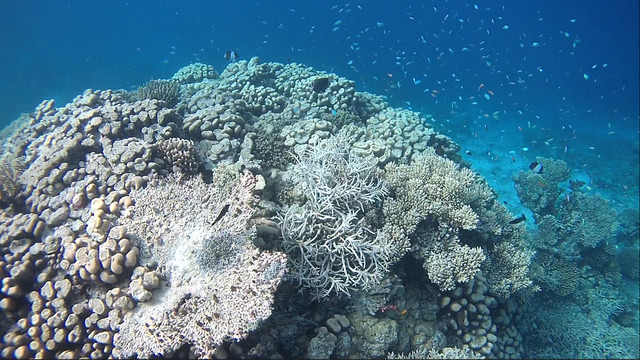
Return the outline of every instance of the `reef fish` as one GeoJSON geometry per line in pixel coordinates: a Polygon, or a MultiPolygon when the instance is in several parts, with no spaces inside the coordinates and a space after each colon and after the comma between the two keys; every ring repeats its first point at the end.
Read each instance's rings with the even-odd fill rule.
{"type": "Polygon", "coordinates": [[[524,213],[520,215],[522,216],[517,217],[510,221],[509,220],[509,224],[517,224],[527,219],[526,218],[524,214],[524,213]]]}
{"type": "Polygon", "coordinates": [[[542,173],[543,169],[543,165],[540,163],[536,162],[532,162],[529,166],[529,167],[534,173],[538,174],[542,173]]]}
{"type": "Polygon", "coordinates": [[[314,79],[312,85],[313,91],[318,92],[324,92],[329,86],[329,78],[323,77],[319,78],[314,79]]]}
{"type": "Polygon", "coordinates": [[[236,61],[239,57],[238,53],[236,51],[232,50],[227,50],[224,56],[227,61],[231,61],[232,62],[236,61]]]}

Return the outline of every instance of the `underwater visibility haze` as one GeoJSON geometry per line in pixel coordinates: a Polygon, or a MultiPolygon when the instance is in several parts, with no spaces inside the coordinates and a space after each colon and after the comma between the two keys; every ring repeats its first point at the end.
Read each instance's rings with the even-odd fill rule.
{"type": "Polygon", "coordinates": [[[1,354],[3,358],[204,357],[233,358],[639,358],[639,205],[640,141],[639,6],[637,1],[363,1],[119,1],[7,1],[0,4],[0,195],[1,354]]]}

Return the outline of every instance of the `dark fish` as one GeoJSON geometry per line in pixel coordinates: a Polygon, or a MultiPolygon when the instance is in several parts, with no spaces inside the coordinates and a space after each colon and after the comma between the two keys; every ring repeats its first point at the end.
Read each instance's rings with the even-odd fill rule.
{"type": "Polygon", "coordinates": [[[543,165],[540,163],[536,162],[532,162],[529,166],[529,167],[534,173],[538,174],[542,173],[543,169],[543,165]]]}
{"type": "Polygon", "coordinates": [[[239,57],[238,53],[236,51],[232,50],[228,50],[227,52],[226,50],[225,56],[224,56],[227,61],[231,61],[232,62],[236,61],[239,57]]]}
{"type": "Polygon", "coordinates": [[[508,222],[510,223],[508,224],[517,224],[521,222],[526,220],[524,213],[520,216],[508,222]]]}
{"type": "Polygon", "coordinates": [[[321,77],[323,78],[317,78],[313,80],[313,91],[318,92],[323,92],[328,88],[329,84],[329,78],[325,77],[321,77]]]}
{"type": "Polygon", "coordinates": [[[225,205],[221,210],[219,214],[212,224],[213,225],[216,223],[228,212],[230,204],[226,204],[225,205]]]}

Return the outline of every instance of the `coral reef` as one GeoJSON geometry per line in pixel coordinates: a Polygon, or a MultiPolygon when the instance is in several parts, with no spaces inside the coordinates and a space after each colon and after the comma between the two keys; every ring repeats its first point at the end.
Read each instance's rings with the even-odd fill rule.
{"type": "Polygon", "coordinates": [[[391,107],[382,96],[356,91],[354,81],[299,64],[261,63],[259,58],[230,63],[220,75],[209,65],[193,64],[180,70],[170,79],[150,82],[134,95],[125,91],[88,89],[61,108],[49,99],[2,134],[3,165],[0,169],[2,198],[0,203],[1,353],[4,358],[81,358],[142,357],[327,358],[406,356],[515,357],[528,355],[519,320],[529,302],[567,291],[565,298],[596,305],[605,313],[595,325],[623,324],[616,334],[633,341],[632,327],[637,317],[633,301],[620,301],[611,286],[635,275],[620,266],[633,263],[637,226],[628,210],[622,225],[623,248],[613,242],[614,214],[602,201],[572,191],[562,204],[554,193],[567,174],[564,163],[542,158],[545,170],[539,178],[526,176],[530,186],[553,187],[546,198],[532,204],[560,206],[539,219],[539,233],[531,243],[539,249],[557,249],[553,258],[582,266],[578,283],[565,289],[552,281],[561,271],[548,271],[539,277],[542,293],[528,279],[539,275],[528,248],[524,224],[509,224],[513,217],[482,178],[464,166],[456,142],[431,128],[427,115],[391,107]],[[588,239],[590,230],[604,235],[588,239]]]}

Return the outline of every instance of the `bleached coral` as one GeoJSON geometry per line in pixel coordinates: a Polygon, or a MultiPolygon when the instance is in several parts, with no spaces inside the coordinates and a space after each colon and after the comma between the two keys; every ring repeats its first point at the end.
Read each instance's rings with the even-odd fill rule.
{"type": "Polygon", "coordinates": [[[216,347],[226,340],[239,340],[270,315],[274,292],[283,277],[286,265],[286,257],[280,253],[261,252],[251,243],[256,233],[249,225],[255,199],[252,193],[257,179],[248,172],[241,175],[232,166],[222,166],[214,171],[214,183],[206,184],[199,177],[185,178],[173,177],[157,180],[157,185],[133,191],[131,195],[135,202],[123,224],[128,227],[141,246],[143,262],[157,262],[158,272],[168,283],[155,292],[151,298],[126,315],[114,342],[114,354],[128,357],[136,354],[140,357],[167,354],[188,343],[198,356],[211,356],[216,347]]]}
{"type": "Polygon", "coordinates": [[[309,149],[304,156],[300,157],[294,167],[300,193],[304,194],[306,202],[301,206],[293,205],[280,215],[280,225],[282,229],[282,245],[290,260],[291,276],[306,287],[311,288],[317,298],[322,298],[333,292],[349,294],[353,289],[366,289],[380,280],[385,275],[397,249],[394,243],[383,233],[369,229],[364,218],[366,208],[387,195],[386,184],[379,179],[379,171],[371,159],[351,155],[345,138],[333,137],[309,149]]]}

